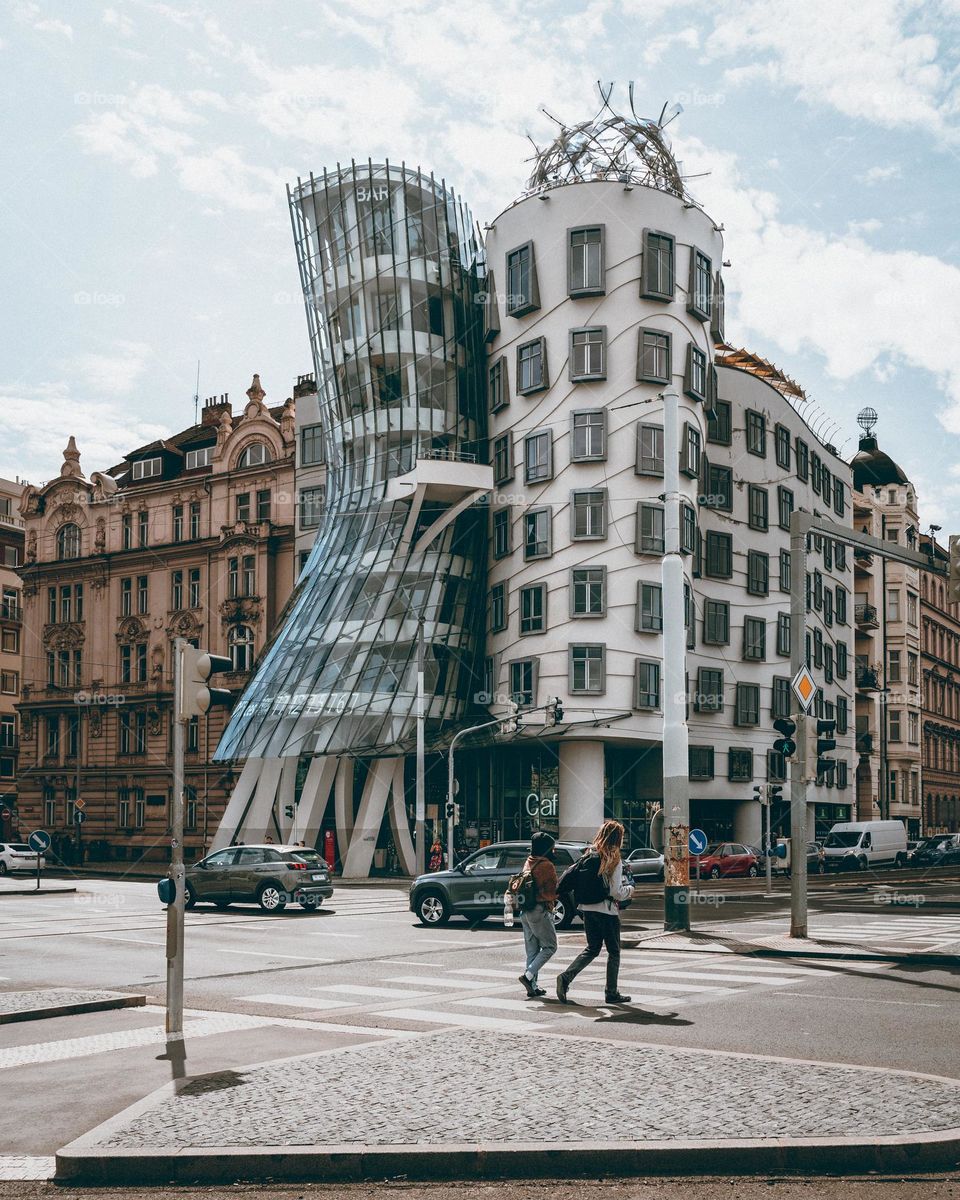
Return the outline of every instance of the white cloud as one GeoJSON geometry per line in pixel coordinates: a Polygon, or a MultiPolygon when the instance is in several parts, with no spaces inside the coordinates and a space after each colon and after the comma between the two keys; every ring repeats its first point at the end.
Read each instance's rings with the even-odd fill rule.
{"type": "Polygon", "coordinates": [[[875,218],[869,218],[859,221],[850,221],[847,225],[847,231],[852,235],[867,234],[877,232],[883,227],[883,222],[875,218]]]}
{"type": "Polygon", "coordinates": [[[882,166],[878,165],[870,168],[862,174],[857,176],[857,180],[870,186],[902,177],[902,166],[896,163],[882,166]]]}
{"type": "Polygon", "coordinates": [[[645,66],[652,66],[659,62],[666,54],[672,46],[681,46],[692,50],[699,46],[700,36],[696,28],[689,26],[675,33],[665,34],[652,38],[644,44],[642,56],[645,66]]]}
{"type": "Polygon", "coordinates": [[[115,343],[112,351],[103,353],[89,352],[78,355],[67,364],[73,374],[80,377],[91,391],[119,396],[129,393],[152,359],[152,351],[149,345],[137,342],[120,341],[115,343]]]}
{"type": "Polygon", "coordinates": [[[39,5],[32,3],[19,3],[14,6],[14,18],[39,33],[50,33],[69,40],[73,40],[73,29],[69,24],[58,19],[44,16],[39,5]]]}
{"type": "Polygon", "coordinates": [[[134,32],[134,24],[128,15],[120,13],[116,9],[109,7],[103,10],[101,19],[104,26],[114,30],[121,36],[130,37],[134,32]]]}
{"type": "Polygon", "coordinates": [[[246,164],[238,151],[231,147],[222,146],[205,153],[179,155],[176,164],[178,178],[185,190],[209,198],[220,200],[234,208],[249,211],[264,211],[282,202],[280,186],[275,172],[246,164]]]}
{"type": "MultiPolygon", "coordinates": [[[[704,47],[709,59],[733,57],[742,62],[752,52],[760,61],[730,68],[725,76],[732,85],[762,80],[771,86],[794,90],[803,101],[815,106],[830,106],[849,117],[865,119],[887,128],[922,127],[940,136],[955,136],[944,116],[956,102],[955,79],[935,62],[940,48],[937,38],[925,31],[909,32],[908,25],[919,16],[916,0],[872,0],[867,4],[836,5],[835,0],[808,0],[800,5],[791,0],[736,0],[725,5],[704,47]]],[[[945,43],[951,29],[945,19],[942,24],[945,43]]]]}

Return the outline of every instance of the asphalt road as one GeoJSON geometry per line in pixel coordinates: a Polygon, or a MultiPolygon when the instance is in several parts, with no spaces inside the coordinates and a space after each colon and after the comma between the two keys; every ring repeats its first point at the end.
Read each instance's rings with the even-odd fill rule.
{"type": "MultiPolygon", "coordinates": [[[[522,966],[522,934],[491,919],[473,928],[458,920],[441,929],[420,927],[407,908],[404,890],[379,887],[344,887],[315,915],[294,908],[272,916],[240,904],[224,912],[200,906],[187,915],[186,1002],[193,1015],[187,1031],[185,1063],[167,1055],[163,1036],[164,914],[153,883],[89,879],[75,895],[0,896],[0,987],[7,990],[49,986],[127,990],[147,993],[149,1007],[0,1026],[0,1078],[17,1103],[0,1107],[0,1154],[46,1155],[179,1073],[198,1074],[381,1038],[389,1031],[460,1027],[531,1032],[547,1029],[623,1041],[728,1050],[809,1060],[886,1066],[960,1077],[960,1044],[950,1033],[960,990],[960,971],[938,966],[780,960],[629,949],[625,951],[620,986],[635,997],[631,1007],[612,1011],[586,983],[570,991],[578,1006],[565,1010],[551,996],[536,1004],[524,1001],[516,977],[522,966]]],[[[927,895],[938,900],[899,908],[877,903],[875,881],[815,881],[810,919],[845,923],[861,931],[863,939],[913,938],[915,947],[960,933],[956,884],[910,879],[910,891],[888,875],[889,895],[927,895]]],[[[695,911],[727,921],[762,917],[785,930],[789,893],[738,900],[757,885],[726,883],[703,889],[719,899],[695,911]]],[[[627,915],[627,935],[660,928],[656,889],[645,884],[627,915]]],[[[542,974],[546,988],[583,945],[578,928],[561,935],[558,955],[542,974]]],[[[627,1190],[628,1195],[672,1194],[627,1190]]]]}

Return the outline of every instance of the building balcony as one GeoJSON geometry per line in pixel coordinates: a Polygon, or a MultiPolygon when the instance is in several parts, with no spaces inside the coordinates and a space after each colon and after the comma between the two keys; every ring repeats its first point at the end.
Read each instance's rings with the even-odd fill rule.
{"type": "Polygon", "coordinates": [[[866,603],[859,603],[855,605],[855,620],[857,625],[862,629],[875,629],[879,628],[879,619],[877,609],[873,605],[866,603]]]}
{"type": "Polygon", "coordinates": [[[16,515],[4,513],[0,515],[0,525],[6,526],[12,528],[21,530],[25,528],[25,523],[23,518],[16,515]]]}
{"type": "Polygon", "coordinates": [[[867,568],[873,565],[873,554],[868,550],[862,548],[854,548],[853,555],[856,565],[867,568]]]}
{"type": "Polygon", "coordinates": [[[879,675],[876,668],[869,666],[857,666],[855,674],[857,688],[864,691],[880,691],[879,675]]]}

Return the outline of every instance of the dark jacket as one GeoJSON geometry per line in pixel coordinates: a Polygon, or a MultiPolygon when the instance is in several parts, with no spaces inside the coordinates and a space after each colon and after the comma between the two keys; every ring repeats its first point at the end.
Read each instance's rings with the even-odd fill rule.
{"type": "Polygon", "coordinates": [[[529,855],[525,863],[523,870],[531,873],[536,881],[538,902],[545,904],[549,910],[553,910],[557,897],[557,887],[558,879],[556,870],[552,861],[546,857],[529,855]]]}

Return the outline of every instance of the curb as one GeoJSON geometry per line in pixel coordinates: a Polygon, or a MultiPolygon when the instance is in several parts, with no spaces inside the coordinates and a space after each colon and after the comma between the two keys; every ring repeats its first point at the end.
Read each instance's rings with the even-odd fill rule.
{"type": "Polygon", "coordinates": [[[149,1151],[90,1146],[82,1137],[57,1153],[54,1183],[90,1186],[138,1186],[323,1181],[368,1181],[400,1177],[406,1180],[548,1178],[591,1175],[634,1177],[646,1175],[767,1175],[776,1170],[816,1175],[943,1170],[954,1167],[960,1159],[960,1128],[937,1133],[889,1137],[867,1142],[856,1139],[744,1139],[635,1143],[613,1142],[570,1143],[561,1146],[539,1143],[498,1143],[368,1147],[348,1144],[291,1148],[287,1146],[211,1147],[149,1151]]]}
{"type": "MultiPolygon", "coordinates": [[[[761,957],[792,959],[798,958],[832,960],[892,962],[902,964],[939,965],[953,967],[960,966],[960,955],[946,954],[931,952],[911,952],[900,954],[893,952],[875,952],[841,949],[819,949],[766,947],[752,943],[723,942],[720,950],[721,938],[715,937],[710,939],[710,944],[702,944],[692,940],[687,947],[666,946],[661,948],[666,952],[685,953],[734,953],[752,957],[761,957]]],[[[633,939],[639,947],[663,937],[662,932],[644,937],[633,939]]],[[[624,942],[625,947],[629,937],[625,937],[624,942]]]]}
{"type": "Polygon", "coordinates": [[[67,887],[57,888],[41,887],[40,889],[32,888],[0,888],[0,897],[7,895],[26,896],[49,895],[77,893],[77,887],[67,887]]]}
{"type": "Polygon", "coordinates": [[[42,1008],[18,1010],[14,1012],[0,1013],[0,1025],[71,1015],[133,1007],[146,1006],[146,995],[128,995],[66,1004],[42,1008]]]}

